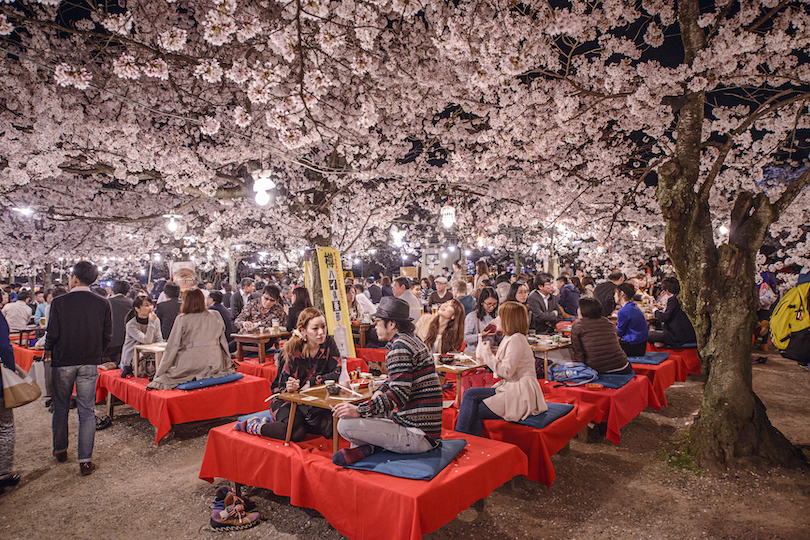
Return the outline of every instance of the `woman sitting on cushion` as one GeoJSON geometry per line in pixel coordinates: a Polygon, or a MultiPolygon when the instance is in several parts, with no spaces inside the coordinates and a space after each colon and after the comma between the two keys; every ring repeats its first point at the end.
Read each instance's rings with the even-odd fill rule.
{"type": "Polygon", "coordinates": [[[179,313],[172,328],[163,356],[154,378],[147,387],[153,389],[172,389],[178,385],[189,381],[222,376],[233,374],[227,340],[225,336],[225,326],[221,316],[218,312],[206,310],[204,294],[197,288],[185,290],[179,313]]]}
{"type": "Polygon", "coordinates": [[[618,285],[615,294],[615,301],[620,308],[617,315],[617,330],[620,341],[620,345],[628,357],[635,356],[645,356],[648,334],[648,325],[644,314],[633,300],[636,293],[634,285],[627,283],[618,285]]]}
{"type": "Polygon", "coordinates": [[[670,295],[666,301],[666,307],[663,312],[658,310],[654,312],[655,317],[663,322],[663,331],[650,331],[648,338],[649,342],[658,344],[658,346],[680,347],[685,343],[697,342],[694,328],[682,308],[678,295],[680,291],[680,285],[678,279],[673,277],[667,277],[662,282],[665,292],[670,295]]]}
{"type": "Polygon", "coordinates": [[[585,297],[578,300],[580,318],[572,323],[571,334],[571,353],[572,361],[583,363],[600,373],[621,374],[631,374],[633,371],[626,354],[621,348],[616,327],[611,321],[602,315],[602,304],[598,299],[585,297]]]}
{"type": "Polygon", "coordinates": [[[484,340],[490,343],[496,335],[495,331],[487,331],[486,328],[497,316],[497,311],[499,302],[497,292],[492,288],[484,288],[479,295],[476,307],[471,313],[467,314],[465,321],[465,328],[464,341],[466,345],[465,352],[470,355],[475,352],[478,340],[480,334],[484,340]]]}
{"type": "Polygon", "coordinates": [[[133,301],[133,309],[126,314],[125,321],[125,338],[121,354],[121,378],[130,375],[139,376],[139,374],[133,374],[132,365],[136,345],[145,345],[163,341],[161,330],[161,322],[153,312],[152,300],[147,296],[138,296],[133,301]]]}
{"type": "Polygon", "coordinates": [[[457,300],[453,299],[441,304],[436,315],[424,315],[420,317],[415,326],[415,333],[427,346],[430,353],[447,353],[451,351],[461,351],[464,338],[465,311],[463,305],[457,300]]]}
{"type": "Polygon", "coordinates": [[[501,419],[509,421],[517,421],[545,412],[548,408],[536,376],[534,355],[526,338],[529,328],[526,307],[516,302],[506,302],[499,307],[501,329],[505,336],[494,356],[488,347],[480,347],[476,352],[477,359],[485,363],[500,380],[491,388],[471,388],[466,390],[459,412],[455,431],[481,436],[484,419],[501,419]]]}
{"type": "MultiPolygon", "coordinates": [[[[278,374],[271,386],[272,393],[293,392],[322,384],[327,380],[338,380],[340,373],[340,355],[335,339],[327,334],[325,318],[317,308],[305,308],[300,314],[293,335],[285,345],[281,358],[283,365],[279,367],[278,374]]],[[[267,423],[267,418],[254,417],[236,424],[234,429],[281,440],[285,440],[291,407],[290,402],[275,397],[271,402],[270,410],[274,421],[267,423]]],[[[298,404],[293,424],[291,440],[297,442],[303,440],[308,433],[314,433],[331,439],[333,431],[332,410],[298,404]]]]}

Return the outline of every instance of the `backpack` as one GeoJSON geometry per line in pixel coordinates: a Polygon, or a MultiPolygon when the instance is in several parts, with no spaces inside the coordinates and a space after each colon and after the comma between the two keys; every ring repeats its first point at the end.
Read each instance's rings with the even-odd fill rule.
{"type": "Polygon", "coordinates": [[[803,365],[810,363],[810,312],[808,312],[808,304],[810,304],[810,283],[804,283],[789,290],[778,303],[770,319],[770,329],[773,343],[780,351],[783,357],[795,360],[803,365]]]}
{"type": "Polygon", "coordinates": [[[562,364],[552,364],[548,369],[548,381],[562,382],[569,386],[577,386],[592,382],[597,379],[599,375],[597,371],[580,362],[571,362],[562,364]]]}

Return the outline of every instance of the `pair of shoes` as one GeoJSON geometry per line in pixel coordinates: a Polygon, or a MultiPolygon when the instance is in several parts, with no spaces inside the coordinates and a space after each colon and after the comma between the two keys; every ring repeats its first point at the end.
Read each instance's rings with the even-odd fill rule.
{"type": "Polygon", "coordinates": [[[111,427],[112,423],[112,419],[109,415],[105,415],[100,417],[96,415],[96,430],[103,430],[111,427]]]}
{"type": "Polygon", "coordinates": [[[122,367],[121,376],[122,378],[126,378],[128,376],[134,376],[133,368],[131,365],[127,365],[122,367]]]}
{"type": "Polygon", "coordinates": [[[258,512],[247,512],[245,508],[245,503],[241,498],[237,497],[234,491],[228,486],[222,486],[217,489],[215,499],[212,508],[212,513],[210,521],[211,528],[218,531],[229,530],[241,530],[250,528],[258,524],[260,516],[258,512]]]}
{"type": "Polygon", "coordinates": [[[96,468],[95,464],[91,462],[86,462],[84,463],[80,463],[80,476],[87,476],[91,474],[96,468]]]}
{"type": "Polygon", "coordinates": [[[56,458],[58,463],[62,463],[66,461],[67,461],[67,450],[65,450],[58,452],[54,451],[53,454],[56,458]]]}

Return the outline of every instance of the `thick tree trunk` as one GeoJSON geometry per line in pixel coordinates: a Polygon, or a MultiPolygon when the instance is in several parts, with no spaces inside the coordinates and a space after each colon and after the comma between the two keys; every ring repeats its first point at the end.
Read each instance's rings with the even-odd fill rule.
{"type": "Polygon", "coordinates": [[[47,291],[53,287],[53,267],[52,263],[46,263],[44,266],[42,279],[43,283],[43,290],[47,291]]]}

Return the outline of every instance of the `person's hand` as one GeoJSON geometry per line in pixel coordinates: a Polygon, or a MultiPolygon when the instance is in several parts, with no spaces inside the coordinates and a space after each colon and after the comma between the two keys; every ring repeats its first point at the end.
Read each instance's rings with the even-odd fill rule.
{"type": "Polygon", "coordinates": [[[552,310],[552,312],[554,315],[555,316],[559,316],[559,314],[557,310],[552,310]]]}
{"type": "Polygon", "coordinates": [[[150,313],[148,316],[148,320],[151,321],[155,321],[157,318],[156,314],[154,312],[150,312],[150,313]]]}
{"type": "Polygon", "coordinates": [[[323,379],[321,375],[317,375],[315,378],[315,384],[318,385],[323,384],[323,379]]]}
{"type": "Polygon", "coordinates": [[[347,403],[342,403],[337,405],[332,408],[334,418],[356,418],[361,417],[357,410],[357,406],[347,403]]]}
{"type": "Polygon", "coordinates": [[[483,339],[484,338],[495,336],[496,332],[490,332],[483,330],[482,330],[481,334],[483,339]]]}
{"type": "Polygon", "coordinates": [[[298,379],[292,378],[288,378],[286,382],[286,391],[289,392],[294,392],[298,390],[299,388],[300,382],[298,379]]]}
{"type": "Polygon", "coordinates": [[[48,360],[51,358],[51,351],[47,350],[46,349],[43,353],[42,359],[43,361],[48,360]]]}

